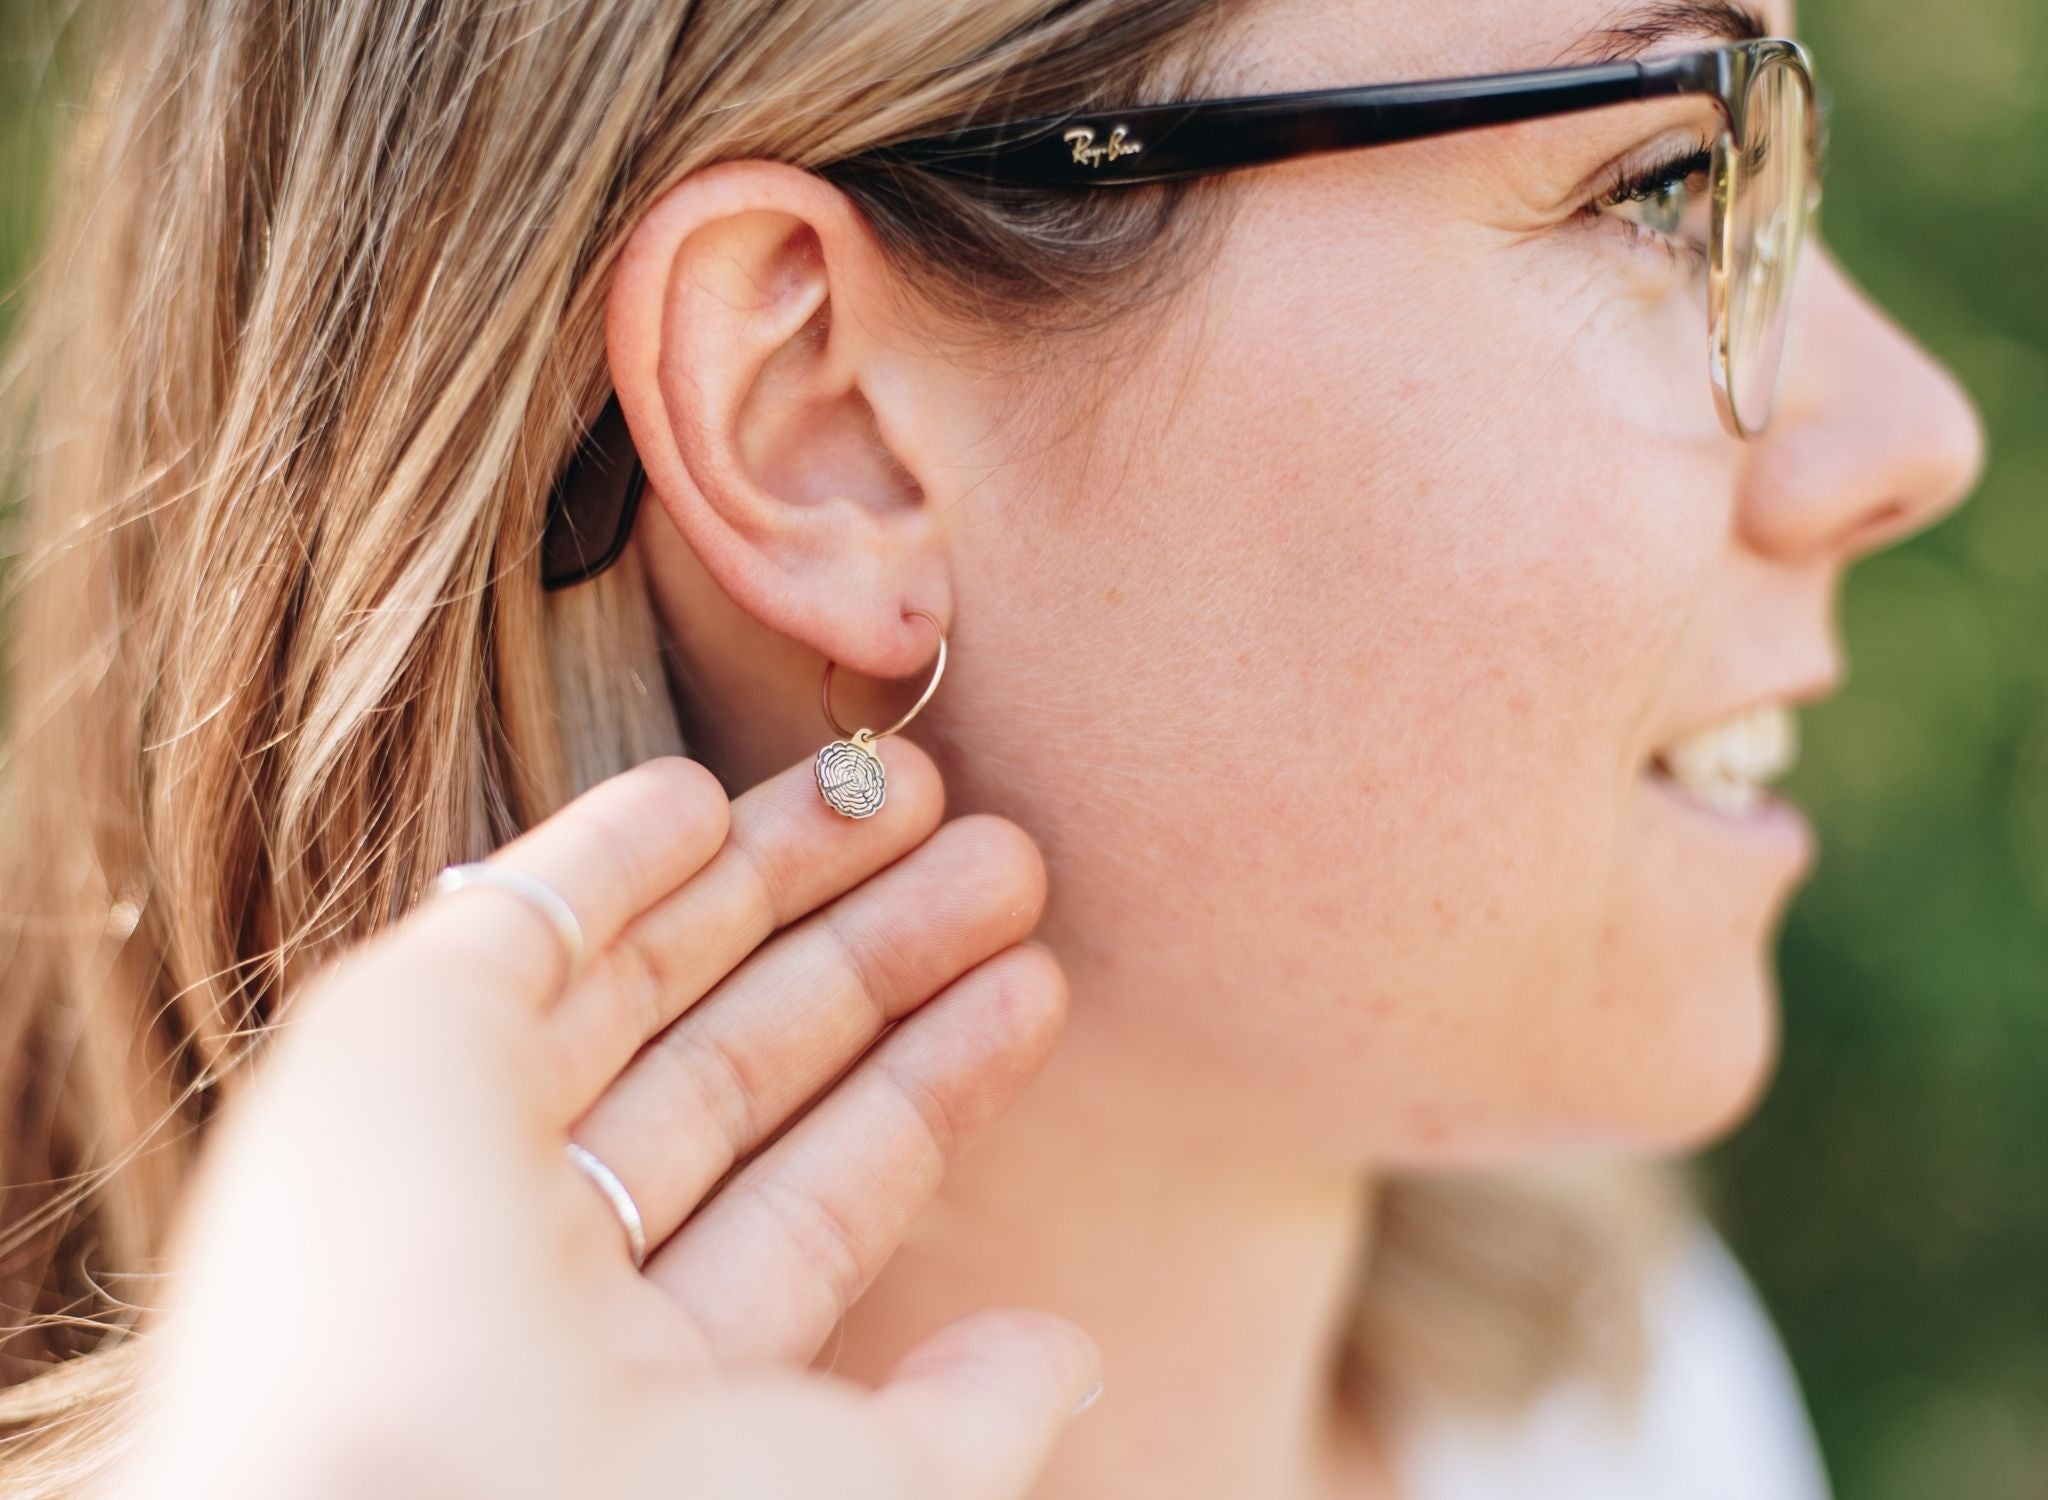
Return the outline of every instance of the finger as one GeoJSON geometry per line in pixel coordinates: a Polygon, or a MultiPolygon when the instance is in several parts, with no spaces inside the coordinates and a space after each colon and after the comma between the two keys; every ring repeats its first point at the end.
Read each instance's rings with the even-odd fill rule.
{"type": "Polygon", "coordinates": [[[867,1402],[908,1451],[910,1469],[922,1479],[913,1494],[947,1500],[1020,1500],[1032,1490],[1058,1439],[1066,1432],[1081,1399],[1100,1388],[1101,1356],[1093,1340],[1073,1322],[1047,1312],[994,1307],[955,1320],[917,1346],[897,1364],[867,1402]]]}
{"type": "Polygon", "coordinates": [[[950,822],[908,855],[755,952],[708,997],[642,1052],[571,1133],[617,1173],[635,1199],[655,1245],[682,1222],[734,1163],[751,1154],[867,1049],[882,1031],[968,970],[1027,936],[1043,907],[1044,863],[1027,835],[1004,819],[977,814],[950,822]]]}
{"type": "Polygon", "coordinates": [[[648,1272],[699,1326],[715,1359],[732,1366],[806,1362],[893,1251],[914,1216],[935,1190],[945,1167],[1018,1092],[1048,1057],[1064,1019],[1066,990],[1058,965],[1043,947],[1024,943],[979,965],[893,1030],[826,1099],[746,1166],[648,1263],[648,1272]]]}
{"type": "Polygon", "coordinates": [[[811,762],[807,760],[748,790],[731,804],[730,827],[723,846],[696,877],[644,912],[590,966],[549,1016],[548,1031],[565,1122],[582,1113],[647,1041],[677,1019],[776,931],[856,886],[925,841],[942,819],[945,793],[939,772],[925,751],[897,736],[878,742],[890,789],[882,811],[869,819],[848,819],[830,808],[819,795],[811,762]]]}
{"type": "MultiPolygon", "coordinates": [[[[646,762],[601,782],[487,858],[484,863],[539,878],[565,901],[576,918],[586,955],[602,951],[642,910],[698,872],[725,841],[730,805],[715,776],[696,761],[670,755],[646,762]]],[[[405,923],[408,951],[430,965],[445,957],[460,973],[489,975],[500,987],[541,1006],[560,991],[565,972],[562,939],[547,917],[525,898],[500,888],[478,884],[425,902],[405,923]]]]}

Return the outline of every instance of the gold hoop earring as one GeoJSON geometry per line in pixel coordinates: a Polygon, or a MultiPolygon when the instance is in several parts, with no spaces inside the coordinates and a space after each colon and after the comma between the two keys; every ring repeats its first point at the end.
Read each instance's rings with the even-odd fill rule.
{"type": "Polygon", "coordinates": [[[821,683],[821,703],[826,723],[841,738],[820,748],[813,765],[819,789],[826,803],[843,815],[854,818],[870,817],[882,807],[887,792],[884,766],[874,748],[875,741],[902,730],[932,697],[946,664],[947,646],[945,630],[936,617],[921,608],[905,612],[929,619],[938,633],[939,647],[931,678],[916,702],[895,723],[879,731],[864,727],[850,733],[836,719],[830,701],[830,687],[835,664],[828,658],[821,683]]]}

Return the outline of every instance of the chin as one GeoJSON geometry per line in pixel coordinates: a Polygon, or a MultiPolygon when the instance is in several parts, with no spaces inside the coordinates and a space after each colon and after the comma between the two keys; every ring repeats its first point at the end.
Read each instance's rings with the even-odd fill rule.
{"type": "MultiPolygon", "coordinates": [[[[1660,793],[1653,796],[1638,860],[1618,884],[1624,893],[1596,962],[1606,1002],[1592,1006],[1584,1018],[1598,1027],[1582,1033],[1605,1043],[1606,1116],[1588,1123],[1648,1150],[1680,1152],[1711,1146],[1737,1129],[1758,1109],[1776,1073],[1781,1039],[1780,990],[1776,968],[1777,938],[1785,908],[1811,868],[1814,850],[1810,831],[1795,807],[1771,797],[1737,818],[1660,793]]],[[[1604,1109],[1601,1098],[1586,1098],[1588,1114],[1604,1109]]]]}
{"type": "Polygon", "coordinates": [[[1659,1151],[1690,1152],[1714,1145],[1737,1129],[1757,1110],[1776,1073],[1780,1041],[1778,988],[1773,967],[1766,958],[1745,973],[1687,999],[1700,1019],[1672,1038],[1666,1071],[1643,1092],[1643,1117],[1635,1125],[1641,1141],[1659,1151]]]}

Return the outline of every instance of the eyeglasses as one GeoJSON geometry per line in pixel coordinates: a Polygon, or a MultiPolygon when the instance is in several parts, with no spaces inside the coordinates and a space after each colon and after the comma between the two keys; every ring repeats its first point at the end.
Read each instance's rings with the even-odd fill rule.
{"type": "MultiPolygon", "coordinates": [[[[875,157],[984,182],[1040,189],[1117,187],[1194,178],[1329,152],[1397,143],[1655,98],[1701,94],[1714,100],[1722,119],[1708,162],[1711,214],[1707,251],[1709,371],[1716,409],[1730,436],[1752,439],[1766,429],[1774,404],[1799,253],[1819,205],[1825,141],[1809,52],[1794,40],[1763,37],[1667,57],[1468,77],[1224,98],[1037,117],[970,127],[873,149],[875,157]]],[[[595,576],[621,552],[645,481],[637,463],[618,461],[633,452],[614,398],[585,444],[599,449],[603,516],[566,505],[567,474],[551,500],[543,582],[552,590],[595,576]],[[586,525],[599,540],[593,551],[580,535],[586,525]]]]}
{"type": "Polygon", "coordinates": [[[1671,57],[1469,77],[1218,99],[1034,118],[972,127],[894,145],[881,154],[932,170],[1029,187],[1108,187],[1179,180],[1337,151],[1417,140],[1467,130],[1666,96],[1705,95],[1717,102],[1722,119],[1709,166],[1712,214],[1707,253],[1711,380],[1721,418],[1732,436],[1755,437],[1770,418],[1798,252],[1816,207],[1822,151],[1810,56],[1798,42],[1766,37],[1671,57]]]}

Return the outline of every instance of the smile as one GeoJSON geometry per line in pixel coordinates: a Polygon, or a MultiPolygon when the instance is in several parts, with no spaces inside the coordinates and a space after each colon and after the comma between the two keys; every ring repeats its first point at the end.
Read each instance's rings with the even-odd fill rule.
{"type": "Polygon", "coordinates": [[[1767,787],[1789,774],[1796,764],[1798,751],[1797,719],[1791,707],[1781,701],[1753,706],[1708,725],[1657,751],[1651,759],[1652,771],[1690,799],[1726,816],[1743,816],[1754,812],[1767,797],[1767,787]]]}

